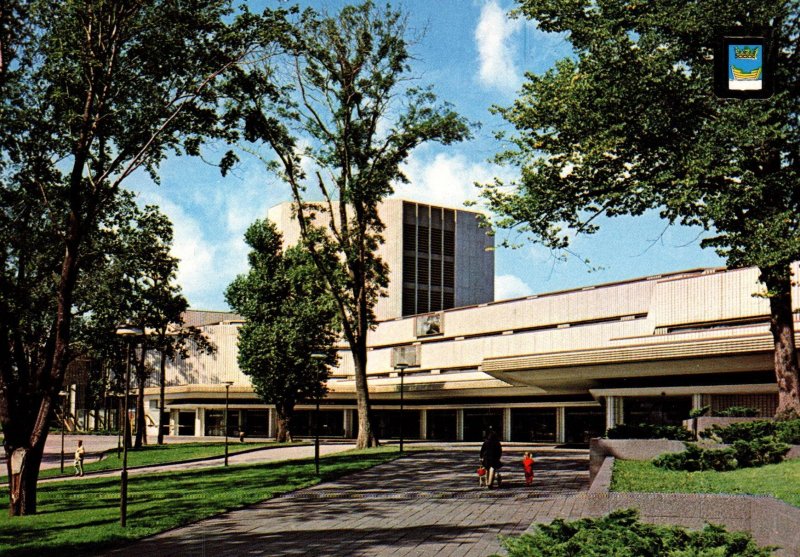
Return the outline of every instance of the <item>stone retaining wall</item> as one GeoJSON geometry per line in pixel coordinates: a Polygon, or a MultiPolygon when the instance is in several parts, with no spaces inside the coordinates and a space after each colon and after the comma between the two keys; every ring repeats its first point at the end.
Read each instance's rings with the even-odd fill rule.
{"type": "Polygon", "coordinates": [[[705,494],[675,493],[643,493],[609,492],[615,458],[610,456],[604,458],[593,477],[589,492],[575,497],[585,498],[584,507],[587,515],[601,516],[615,510],[629,508],[638,508],[643,521],[656,524],[669,524],[698,529],[707,523],[721,524],[731,531],[749,531],[759,545],[781,546],[775,555],[779,557],[800,557],[800,509],[768,496],[705,494]]]}

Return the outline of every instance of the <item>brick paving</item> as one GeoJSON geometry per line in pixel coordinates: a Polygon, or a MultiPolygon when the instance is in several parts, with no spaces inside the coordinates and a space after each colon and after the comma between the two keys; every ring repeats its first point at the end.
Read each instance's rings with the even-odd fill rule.
{"type": "Polygon", "coordinates": [[[502,489],[478,488],[475,471],[478,461],[478,448],[460,448],[442,451],[412,453],[400,459],[346,477],[225,514],[134,543],[109,554],[117,556],[219,555],[320,556],[433,556],[484,557],[502,551],[498,536],[523,533],[533,522],[548,521],[557,516],[575,518],[585,514],[586,499],[572,497],[588,489],[588,451],[544,449],[535,450],[536,478],[532,487],[525,487],[521,464],[522,451],[505,450],[502,489]]]}

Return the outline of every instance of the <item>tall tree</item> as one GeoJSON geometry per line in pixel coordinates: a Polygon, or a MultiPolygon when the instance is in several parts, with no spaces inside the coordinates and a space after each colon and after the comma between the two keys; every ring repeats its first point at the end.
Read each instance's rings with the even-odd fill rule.
{"type": "Polygon", "coordinates": [[[333,298],[327,293],[307,250],[302,246],[294,246],[282,252],[281,236],[270,221],[257,221],[246,230],[245,238],[252,251],[248,256],[250,267],[249,273],[236,277],[224,294],[230,306],[248,320],[238,331],[239,366],[250,378],[255,390],[264,401],[275,405],[277,416],[277,441],[292,441],[291,424],[295,405],[298,401],[324,395],[329,366],[336,364],[337,312],[333,298]],[[313,354],[325,354],[325,359],[312,358],[313,354]]]}
{"type": "Polygon", "coordinates": [[[771,328],[775,349],[774,364],[779,393],[778,416],[800,413],[798,366],[791,301],[791,263],[800,259],[800,160],[800,40],[800,5],[797,0],[740,1],[696,0],[690,2],[621,0],[599,1],[521,0],[517,13],[538,21],[542,30],[565,33],[575,53],[542,75],[529,75],[518,100],[511,107],[496,109],[516,130],[511,149],[499,155],[498,160],[522,167],[521,178],[510,187],[499,182],[487,186],[483,193],[500,216],[500,227],[524,227],[535,241],[560,251],[570,245],[568,230],[589,234],[597,231],[599,216],[637,215],[656,207],[669,222],[704,226],[711,234],[701,245],[715,248],[731,267],[757,266],[771,309],[771,328]],[[776,93],[766,101],[715,98],[713,91],[713,46],[729,29],[738,26],[769,29],[769,57],[776,62],[776,93]]]}
{"type": "Polygon", "coordinates": [[[67,2],[20,0],[4,4],[0,11],[0,49],[4,58],[0,71],[0,104],[2,108],[0,148],[0,178],[2,185],[0,264],[0,415],[8,464],[10,512],[13,516],[36,512],[36,483],[51,412],[69,359],[75,289],[80,280],[87,239],[99,228],[103,212],[116,203],[120,184],[139,167],[154,175],[158,164],[169,151],[197,154],[202,141],[209,137],[231,137],[217,117],[217,86],[222,74],[245,56],[244,42],[252,37],[245,31],[236,33],[250,18],[228,25],[225,21],[231,13],[228,0],[191,0],[187,2],[102,0],[67,2]],[[22,301],[44,291],[42,313],[35,314],[36,327],[31,327],[29,317],[33,315],[22,301]],[[39,253],[30,238],[52,239],[39,253]],[[36,329],[35,343],[25,332],[36,329]],[[27,272],[35,267],[38,281],[27,272]]]}
{"type": "MultiPolygon", "coordinates": [[[[382,239],[383,224],[378,215],[378,203],[393,192],[392,183],[406,179],[399,168],[416,146],[432,141],[448,144],[465,139],[470,134],[467,124],[447,105],[440,106],[430,89],[408,87],[411,62],[405,15],[388,7],[377,9],[371,1],[355,6],[347,6],[332,17],[307,9],[287,42],[293,73],[283,89],[259,91],[255,86],[244,87],[234,98],[238,102],[230,115],[242,119],[246,140],[263,143],[271,154],[268,165],[289,185],[296,207],[301,236],[338,307],[343,333],[354,359],[358,414],[358,447],[378,445],[372,425],[367,380],[367,335],[374,321],[373,307],[387,283],[385,266],[375,252],[382,239]],[[332,250],[338,258],[322,256],[332,250]],[[306,168],[314,168],[309,177],[306,168]]],[[[249,79],[245,84],[259,83],[260,79],[249,79]]]]}

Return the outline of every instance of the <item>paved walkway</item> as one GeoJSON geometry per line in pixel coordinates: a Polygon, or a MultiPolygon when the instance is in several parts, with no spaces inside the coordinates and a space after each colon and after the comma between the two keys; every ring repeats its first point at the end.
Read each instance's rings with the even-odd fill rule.
{"type": "Polygon", "coordinates": [[[521,451],[506,450],[503,488],[494,490],[478,489],[475,471],[478,460],[478,448],[462,448],[410,454],[402,458],[350,476],[212,518],[147,539],[111,553],[116,556],[220,555],[317,556],[434,556],[483,557],[501,551],[498,535],[521,534],[533,523],[564,515],[582,514],[582,509],[573,508],[573,495],[588,489],[588,456],[587,451],[543,449],[535,450],[536,476],[534,487],[525,487],[521,464],[521,451]]]}

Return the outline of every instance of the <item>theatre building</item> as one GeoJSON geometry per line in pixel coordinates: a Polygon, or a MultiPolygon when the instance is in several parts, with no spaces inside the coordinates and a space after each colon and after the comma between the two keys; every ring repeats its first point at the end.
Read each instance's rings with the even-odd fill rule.
{"type": "MultiPolygon", "coordinates": [[[[380,208],[386,227],[381,255],[390,267],[389,296],[378,305],[379,322],[368,338],[368,382],[378,437],[384,439],[399,437],[401,424],[405,438],[478,441],[490,427],[501,433],[503,440],[554,443],[583,443],[618,423],[680,423],[693,408],[710,405],[714,411],[733,406],[750,406],[771,417],[777,404],[767,299],[753,295],[761,290],[756,269],[696,269],[494,302],[492,238],[479,226],[476,213],[391,199],[380,208]]],[[[201,327],[217,347],[215,355],[195,354],[168,366],[165,417],[171,435],[212,436],[224,434],[225,382],[229,381],[229,434],[274,436],[274,409],[258,399],[236,362],[236,340],[241,318],[231,313],[191,311],[186,321],[201,327]]],[[[326,437],[353,438],[357,433],[354,369],[351,355],[342,344],[339,363],[328,382],[328,394],[321,402],[321,434],[326,437]]],[[[312,434],[314,400],[299,405],[292,432],[299,436],[312,434]]],[[[296,236],[288,203],[272,209],[269,215],[291,242],[296,236]]],[[[148,388],[146,406],[153,424],[158,414],[158,388],[148,388]]],[[[800,290],[793,288],[795,313],[800,290]]]]}

